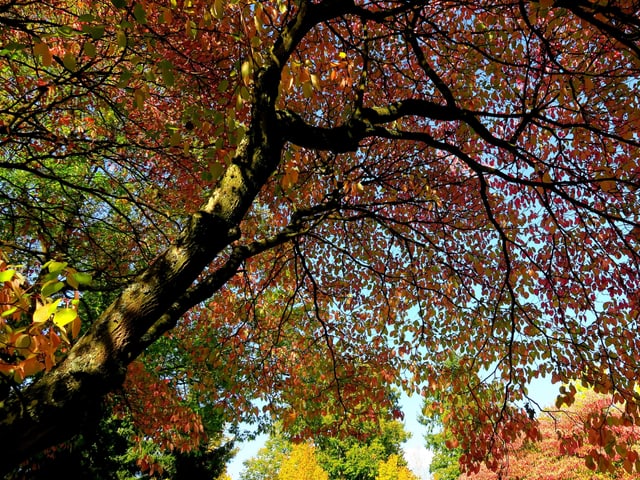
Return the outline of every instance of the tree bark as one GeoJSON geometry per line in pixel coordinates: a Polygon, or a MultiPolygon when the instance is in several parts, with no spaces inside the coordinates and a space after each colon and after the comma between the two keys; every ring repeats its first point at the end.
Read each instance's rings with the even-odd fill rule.
{"type": "Polygon", "coordinates": [[[180,238],[122,292],[118,298],[91,327],[90,331],[81,338],[62,363],[28,387],[18,396],[12,396],[4,403],[0,420],[0,450],[7,461],[0,463],[2,468],[10,469],[34,454],[79,432],[99,403],[104,395],[121,385],[128,364],[139,355],[144,347],[140,340],[153,324],[192,283],[206,265],[237,236],[237,230],[220,217],[200,211],[192,217],[189,225],[180,238]]]}

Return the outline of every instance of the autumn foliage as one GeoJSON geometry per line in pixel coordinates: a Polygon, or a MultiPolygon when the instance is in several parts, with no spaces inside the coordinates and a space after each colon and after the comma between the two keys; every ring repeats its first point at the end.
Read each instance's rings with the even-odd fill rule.
{"type": "MultiPolygon", "coordinates": [[[[90,282],[90,276],[80,273],[69,267],[67,263],[51,261],[44,264],[43,269],[36,285],[27,285],[25,275],[17,269],[6,263],[6,258],[0,257],[0,281],[2,285],[0,292],[0,374],[18,384],[42,371],[50,371],[61,357],[62,359],[73,341],[80,333],[81,323],[77,310],[79,299],[77,287],[90,282]],[[51,298],[62,289],[73,292],[67,298],[51,298]]],[[[8,388],[5,382],[2,387],[8,388]]]]}
{"type": "Polygon", "coordinates": [[[637,426],[625,424],[621,406],[612,404],[610,397],[583,390],[574,404],[566,412],[554,411],[540,414],[540,441],[519,441],[510,446],[513,452],[509,455],[509,461],[499,473],[491,472],[484,468],[477,474],[460,476],[469,480],[510,479],[535,479],[550,480],[571,478],[576,479],[635,479],[640,478],[633,464],[639,459],[640,431],[637,426]],[[600,423],[602,410],[613,410],[609,422],[605,424],[600,423]]]}
{"type": "Polygon", "coordinates": [[[304,480],[328,480],[328,475],[317,462],[314,453],[314,449],[313,445],[302,443],[293,446],[289,455],[283,462],[278,473],[278,480],[293,480],[297,479],[304,480]]]}
{"type": "MultiPolygon", "coordinates": [[[[392,386],[441,397],[432,406],[464,451],[466,471],[477,472],[483,463],[496,471],[507,461],[507,444],[538,436],[542,426],[524,409],[529,381],[543,376],[565,385],[578,380],[624,407],[620,418],[610,410],[596,410],[583,432],[600,423],[640,424],[638,373],[640,294],[640,95],[640,4],[634,0],[381,1],[377,0],[46,0],[9,0],[0,5],[0,243],[3,252],[0,330],[0,447],[3,472],[84,430],[110,393],[128,395],[141,432],[171,449],[196,449],[208,441],[207,418],[225,414],[229,423],[282,421],[285,426],[302,425],[298,435],[333,434],[393,410],[392,386]]],[[[558,410],[571,406],[575,392],[569,389],[559,397],[558,410]]],[[[624,444],[617,454],[635,464],[624,444]]],[[[585,457],[607,468],[595,451],[585,457]]]]}

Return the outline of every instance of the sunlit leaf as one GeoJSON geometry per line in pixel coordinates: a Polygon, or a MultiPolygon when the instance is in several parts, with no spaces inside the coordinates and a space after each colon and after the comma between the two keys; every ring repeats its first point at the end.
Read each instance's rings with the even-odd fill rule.
{"type": "Polygon", "coordinates": [[[37,324],[43,323],[47,321],[55,311],[57,307],[60,302],[60,298],[51,303],[46,303],[42,305],[38,305],[33,315],[33,322],[37,324]]]}
{"type": "Polygon", "coordinates": [[[66,262],[50,261],[46,263],[45,263],[44,267],[48,269],[51,273],[63,271],[62,270],[69,264],[66,262]]]}
{"type": "Polygon", "coordinates": [[[71,275],[76,282],[80,285],[90,285],[92,282],[92,275],[84,272],[76,272],[71,275]]]}
{"type": "Polygon", "coordinates": [[[0,271],[0,282],[4,282],[12,280],[16,272],[14,269],[6,269],[8,270],[0,271]]]}
{"type": "Polygon", "coordinates": [[[14,306],[2,312],[1,316],[4,317],[8,317],[10,316],[18,310],[18,307],[14,306]]]}
{"type": "Polygon", "coordinates": [[[77,317],[77,311],[72,308],[62,308],[55,311],[53,319],[54,324],[59,327],[63,327],[68,324],[74,321],[77,317]]]}

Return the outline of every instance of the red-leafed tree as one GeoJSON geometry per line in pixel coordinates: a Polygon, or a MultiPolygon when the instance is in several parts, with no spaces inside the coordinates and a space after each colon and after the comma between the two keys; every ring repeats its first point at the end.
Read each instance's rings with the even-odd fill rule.
{"type": "Polygon", "coordinates": [[[640,473],[632,471],[640,453],[640,431],[636,425],[626,425],[620,414],[620,405],[612,404],[610,396],[598,395],[588,391],[581,391],[578,395],[575,403],[565,412],[554,411],[541,414],[540,421],[540,440],[536,442],[518,440],[511,446],[513,450],[501,472],[490,472],[484,466],[478,474],[460,476],[472,480],[507,479],[531,479],[550,480],[571,478],[576,479],[640,479],[640,473]],[[601,423],[601,413],[606,410],[613,412],[608,423],[601,423]],[[615,448],[618,443],[626,444],[625,454],[621,456],[615,448]]]}
{"type": "MultiPolygon", "coordinates": [[[[126,382],[146,411],[159,416],[158,425],[146,419],[148,435],[176,429],[202,443],[201,417],[176,406],[188,402],[234,412],[234,420],[306,419],[310,431],[335,428],[317,418],[372,418],[392,402],[389,385],[428,390],[442,396],[442,418],[465,451],[466,469],[476,472],[483,461],[495,469],[504,461],[505,446],[521,435],[537,437],[537,425],[521,407],[528,381],[543,375],[565,384],[576,378],[624,403],[623,422],[640,423],[637,383],[640,269],[639,152],[640,5],[637,1],[553,0],[454,1],[302,0],[48,1],[10,0],[0,5],[0,223],[5,254],[2,327],[0,449],[5,470],[81,431],[102,398],[126,382]],[[160,338],[170,338],[172,350],[161,349],[171,369],[152,355],[160,338]]],[[[567,390],[559,404],[570,404],[574,393],[567,390]]]]}

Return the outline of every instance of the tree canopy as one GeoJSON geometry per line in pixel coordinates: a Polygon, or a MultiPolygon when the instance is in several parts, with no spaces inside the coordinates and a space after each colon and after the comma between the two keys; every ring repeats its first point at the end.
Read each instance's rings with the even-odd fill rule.
{"type": "MultiPolygon", "coordinates": [[[[136,392],[155,434],[182,429],[184,442],[171,446],[186,450],[207,441],[197,405],[232,414],[226,420],[307,422],[301,436],[337,425],[316,420],[332,415],[346,425],[373,418],[393,404],[390,386],[442,394],[442,419],[465,452],[462,463],[468,471],[500,467],[509,443],[521,436],[538,437],[538,424],[523,406],[530,380],[543,376],[568,385],[578,380],[624,406],[623,423],[640,424],[638,383],[640,255],[640,96],[640,2],[633,0],[429,0],[138,0],[7,0],[0,7],[0,238],[3,254],[0,329],[0,470],[7,470],[83,430],[106,395],[124,386],[136,392]],[[145,357],[162,340],[170,340],[169,371],[145,357]],[[183,401],[195,407],[170,412],[183,401]]],[[[572,404],[576,390],[568,387],[558,399],[558,408],[572,404]]],[[[619,454],[631,461],[633,454],[620,444],[619,454]]]]}

